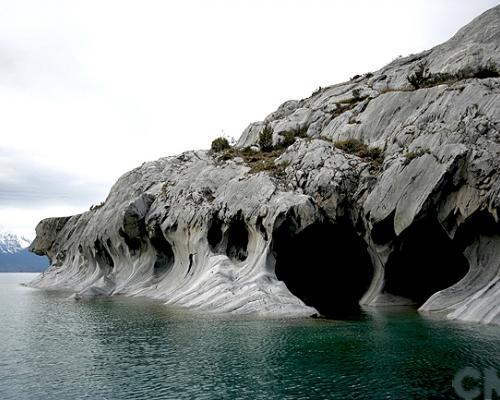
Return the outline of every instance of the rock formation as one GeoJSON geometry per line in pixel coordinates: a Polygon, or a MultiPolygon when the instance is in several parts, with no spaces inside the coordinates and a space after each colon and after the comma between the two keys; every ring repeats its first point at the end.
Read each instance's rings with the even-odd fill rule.
{"type": "Polygon", "coordinates": [[[358,305],[374,306],[416,304],[420,311],[455,319],[500,325],[500,6],[494,7],[464,27],[449,41],[423,53],[397,59],[378,71],[354,77],[348,82],[317,90],[310,98],[286,102],[262,121],[250,124],[234,147],[222,152],[194,151],[149,162],[125,174],[116,182],[104,204],[78,216],[41,220],[31,250],[50,257],[52,267],[30,285],[40,288],[71,289],[78,297],[120,294],[158,298],[168,304],[203,311],[299,316],[318,313],[335,317],[358,305]],[[259,150],[259,137],[265,126],[271,133],[275,150],[259,150]]]}

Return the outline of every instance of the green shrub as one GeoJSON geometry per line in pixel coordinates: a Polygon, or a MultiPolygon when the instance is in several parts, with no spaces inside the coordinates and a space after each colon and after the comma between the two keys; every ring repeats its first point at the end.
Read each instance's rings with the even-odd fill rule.
{"type": "Polygon", "coordinates": [[[308,127],[304,125],[305,126],[296,125],[298,126],[294,129],[290,130],[291,131],[280,132],[279,135],[283,137],[283,140],[279,143],[279,147],[282,148],[286,148],[295,143],[296,139],[299,138],[305,138],[307,137],[307,133],[308,127]]]}
{"type": "Polygon", "coordinates": [[[227,139],[223,137],[218,137],[212,141],[211,148],[212,151],[217,153],[230,148],[230,145],[227,139]]]}
{"type": "Polygon", "coordinates": [[[306,138],[307,136],[308,126],[304,125],[302,126],[298,125],[296,129],[294,130],[294,134],[296,138],[306,138]]]}
{"type": "Polygon", "coordinates": [[[420,157],[424,155],[425,154],[431,154],[429,149],[419,149],[418,150],[405,153],[404,155],[405,159],[403,163],[405,164],[403,165],[408,165],[411,161],[420,157]]]}
{"type": "Polygon", "coordinates": [[[368,147],[367,145],[360,141],[356,139],[346,139],[348,140],[339,141],[335,142],[335,147],[347,153],[352,154],[356,154],[362,151],[365,151],[368,147]]]}
{"type": "Polygon", "coordinates": [[[356,99],[360,97],[361,93],[361,89],[357,88],[356,88],[352,90],[352,96],[356,99]]]}
{"type": "Polygon", "coordinates": [[[287,131],[285,132],[281,132],[280,135],[281,137],[282,135],[283,139],[280,143],[280,146],[284,148],[286,148],[290,146],[295,142],[296,138],[294,132],[295,131],[287,131]]]}
{"type": "Polygon", "coordinates": [[[429,71],[428,65],[428,61],[423,61],[418,64],[416,69],[409,75],[407,77],[408,82],[416,89],[421,88],[430,77],[431,75],[429,71]]]}
{"type": "Polygon", "coordinates": [[[259,135],[259,145],[261,150],[264,151],[271,151],[273,148],[273,130],[269,125],[265,125],[265,126],[259,135]]]}
{"type": "Polygon", "coordinates": [[[406,78],[415,89],[436,86],[442,84],[451,84],[462,80],[474,78],[480,79],[500,77],[500,69],[491,60],[487,64],[476,67],[466,67],[454,73],[444,72],[430,73],[426,62],[420,63],[415,71],[406,78]]]}
{"type": "Polygon", "coordinates": [[[335,147],[345,152],[346,153],[355,155],[361,158],[369,159],[376,164],[382,164],[384,158],[382,149],[374,147],[369,147],[364,143],[359,140],[355,139],[346,139],[348,140],[338,141],[334,143],[335,147]]]}
{"type": "Polygon", "coordinates": [[[283,149],[275,149],[268,151],[254,151],[248,147],[243,148],[231,147],[220,154],[214,155],[214,157],[218,163],[233,159],[237,157],[242,158],[246,165],[250,167],[250,173],[256,173],[266,171],[273,176],[277,178],[282,177],[284,169],[283,162],[279,165],[275,164],[276,159],[282,155],[284,151],[283,149]]]}
{"type": "Polygon", "coordinates": [[[479,67],[474,73],[474,77],[479,79],[490,78],[495,78],[500,77],[500,68],[496,65],[490,60],[486,65],[482,66],[479,67]]]}
{"type": "Polygon", "coordinates": [[[314,96],[320,94],[322,91],[323,90],[321,86],[319,86],[314,92],[313,90],[312,96],[314,96]]]}

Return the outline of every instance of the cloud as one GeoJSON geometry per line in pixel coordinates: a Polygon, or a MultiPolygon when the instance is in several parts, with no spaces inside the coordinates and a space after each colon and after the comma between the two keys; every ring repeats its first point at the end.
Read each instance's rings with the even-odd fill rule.
{"type": "Polygon", "coordinates": [[[0,149],[0,207],[44,207],[50,205],[61,205],[77,207],[87,207],[104,199],[109,189],[109,184],[90,179],[60,170],[53,169],[30,160],[27,155],[9,150],[0,149]]]}
{"type": "Polygon", "coordinates": [[[208,148],[212,139],[224,132],[237,138],[248,123],[262,119],[286,99],[307,97],[317,87],[336,83],[357,74],[378,69],[398,55],[418,52],[449,38],[458,28],[498,1],[492,0],[460,1],[455,0],[406,2],[394,0],[338,2],[325,0],[278,0],[271,2],[264,0],[187,0],[178,2],[125,0],[117,1],[16,0],[3,2],[0,17],[0,144],[0,222],[30,231],[41,217],[80,212],[103,200],[112,184],[120,175],[145,161],[195,148],[208,148]]]}

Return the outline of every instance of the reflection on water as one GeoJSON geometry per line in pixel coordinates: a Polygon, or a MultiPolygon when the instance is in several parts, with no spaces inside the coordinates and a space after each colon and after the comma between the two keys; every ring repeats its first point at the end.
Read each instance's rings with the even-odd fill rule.
{"type": "Polygon", "coordinates": [[[1,274],[0,282],[0,399],[221,399],[267,399],[326,398],[330,399],[415,398],[454,398],[451,382],[455,373],[464,366],[500,368],[500,328],[441,321],[421,317],[412,309],[367,309],[359,319],[345,321],[306,319],[286,320],[202,315],[170,309],[153,301],[117,297],[80,302],[69,299],[67,294],[35,290],[19,286],[18,282],[29,280],[26,275],[1,274]]]}

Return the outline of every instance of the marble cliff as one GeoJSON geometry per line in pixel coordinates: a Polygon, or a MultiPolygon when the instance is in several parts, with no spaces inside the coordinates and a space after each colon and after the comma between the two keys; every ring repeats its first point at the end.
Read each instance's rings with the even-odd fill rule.
{"type": "Polygon", "coordinates": [[[451,319],[500,324],[500,5],[477,17],[445,43],[416,55],[398,58],[380,70],[353,77],[350,81],[316,90],[308,99],[287,101],[262,121],[250,124],[233,148],[215,151],[192,151],[146,163],[122,176],[112,188],[105,202],[85,213],[69,217],[45,219],[39,223],[31,251],[50,257],[50,269],[31,283],[33,287],[75,291],[77,297],[120,294],[152,297],[169,304],[203,312],[252,313],[263,315],[306,316],[318,313],[336,318],[359,304],[370,307],[416,304],[420,311],[451,319]],[[264,149],[263,131],[271,141],[264,149]]]}

